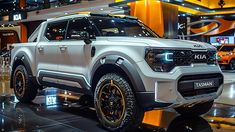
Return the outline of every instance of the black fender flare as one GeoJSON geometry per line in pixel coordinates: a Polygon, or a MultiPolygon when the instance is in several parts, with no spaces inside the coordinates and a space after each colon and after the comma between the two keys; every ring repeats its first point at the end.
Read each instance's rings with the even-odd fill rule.
{"type": "Polygon", "coordinates": [[[91,72],[91,78],[90,83],[91,81],[91,86],[93,85],[92,82],[94,75],[96,71],[101,66],[107,64],[109,64],[117,66],[123,70],[127,76],[129,80],[130,80],[133,87],[134,92],[144,92],[146,91],[144,85],[140,76],[137,70],[131,62],[124,58],[120,56],[116,55],[110,55],[103,57],[98,60],[94,65],[91,72]]]}
{"type": "Polygon", "coordinates": [[[13,77],[14,71],[17,66],[16,62],[18,62],[20,60],[23,64],[27,70],[28,73],[30,78],[34,77],[33,76],[33,73],[29,63],[29,59],[28,58],[24,52],[20,52],[13,58],[12,58],[14,62],[13,63],[11,69],[11,71],[10,76],[11,74],[10,79],[10,86],[12,89],[13,85],[13,77]]]}

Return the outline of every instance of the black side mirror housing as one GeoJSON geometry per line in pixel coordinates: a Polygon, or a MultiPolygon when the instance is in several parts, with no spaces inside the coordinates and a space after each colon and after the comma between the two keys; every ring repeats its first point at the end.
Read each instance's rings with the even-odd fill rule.
{"type": "Polygon", "coordinates": [[[85,40],[83,41],[87,44],[91,44],[92,41],[88,32],[86,31],[79,31],[77,32],[72,34],[71,37],[72,39],[83,40],[85,40]]]}

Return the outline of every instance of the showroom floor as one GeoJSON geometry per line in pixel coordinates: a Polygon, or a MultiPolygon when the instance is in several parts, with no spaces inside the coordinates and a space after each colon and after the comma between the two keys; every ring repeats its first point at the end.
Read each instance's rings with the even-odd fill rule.
{"type": "MultiPolygon", "coordinates": [[[[100,126],[94,109],[89,107],[80,106],[78,102],[79,95],[68,91],[59,90],[55,88],[47,88],[39,93],[36,99],[30,104],[23,104],[18,102],[9,86],[9,77],[1,69],[0,72],[0,131],[54,131],[67,131],[65,132],[74,131],[105,131],[100,126]]],[[[185,118],[178,115],[172,109],[160,110],[155,110],[145,115],[144,122],[137,131],[175,132],[191,131],[196,132],[206,132],[210,131],[221,132],[235,132],[235,79],[235,71],[224,71],[225,79],[225,85],[223,93],[216,101],[212,109],[207,114],[202,117],[190,118],[185,118]]]]}

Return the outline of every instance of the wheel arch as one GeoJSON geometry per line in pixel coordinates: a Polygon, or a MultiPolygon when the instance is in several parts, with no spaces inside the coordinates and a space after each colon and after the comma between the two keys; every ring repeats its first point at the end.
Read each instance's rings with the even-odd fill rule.
{"type": "Polygon", "coordinates": [[[145,91],[145,88],[140,76],[138,73],[138,72],[132,63],[126,59],[120,56],[116,55],[111,55],[103,57],[96,62],[93,67],[91,73],[91,81],[90,79],[92,92],[93,94],[96,86],[96,85],[101,77],[106,74],[111,72],[120,74],[124,77],[129,81],[132,88],[133,88],[134,92],[141,92],[145,91]]]}
{"type": "Polygon", "coordinates": [[[29,61],[28,57],[22,52],[20,52],[20,53],[16,55],[13,59],[14,59],[14,62],[12,64],[11,71],[10,76],[11,74],[10,79],[10,88],[14,87],[13,86],[13,76],[14,72],[17,67],[17,66],[22,65],[26,68],[29,75],[31,78],[33,75],[33,74],[29,61]]]}

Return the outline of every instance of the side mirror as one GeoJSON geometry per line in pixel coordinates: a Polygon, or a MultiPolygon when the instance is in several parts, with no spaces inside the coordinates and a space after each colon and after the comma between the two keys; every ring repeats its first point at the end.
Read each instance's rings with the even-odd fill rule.
{"type": "Polygon", "coordinates": [[[87,44],[89,44],[93,41],[90,39],[90,36],[88,32],[86,31],[76,31],[72,33],[71,36],[72,39],[83,40],[85,40],[83,41],[87,44]]]}

